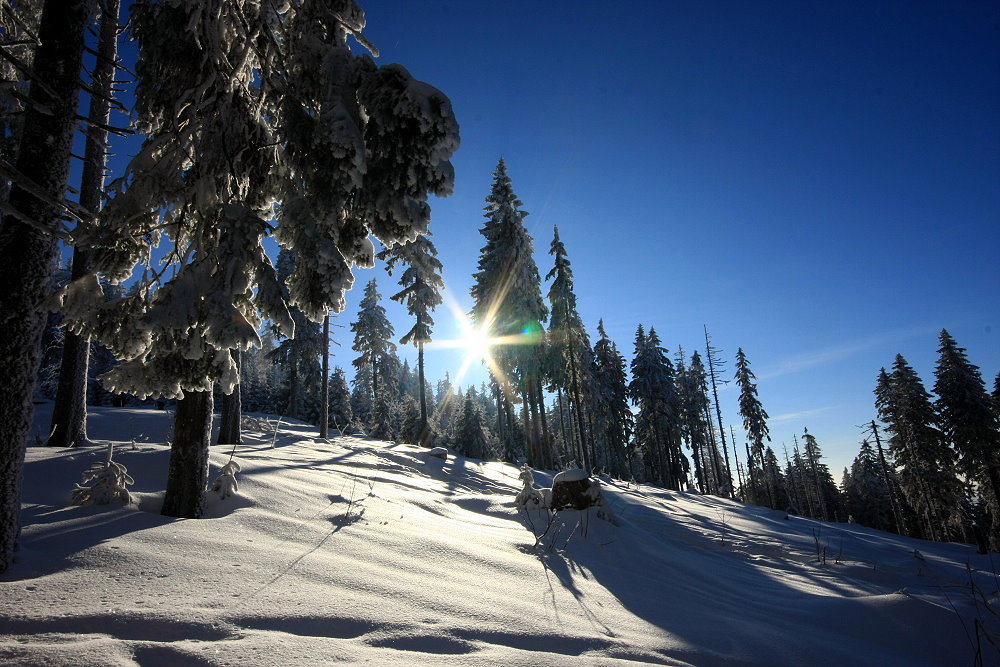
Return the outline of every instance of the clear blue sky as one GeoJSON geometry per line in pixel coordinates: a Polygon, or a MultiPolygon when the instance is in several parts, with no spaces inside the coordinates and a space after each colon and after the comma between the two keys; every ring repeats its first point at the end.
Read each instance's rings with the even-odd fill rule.
{"type": "MultiPolygon", "coordinates": [[[[450,293],[462,312],[471,309],[469,289],[483,239],[478,232],[494,166],[502,154],[525,209],[542,275],[552,266],[547,250],[557,224],[574,268],[579,309],[593,337],[599,317],[628,358],[637,324],[655,327],[670,353],[703,349],[702,325],[707,325],[727,361],[725,378],[732,378],[736,347],[743,347],[756,373],[777,453],[806,427],[816,435],[835,477],[852,460],[861,439],[859,425],[875,417],[872,392],[878,370],[902,352],[931,389],[939,329],[948,328],[991,383],[1000,366],[1000,4],[984,1],[911,2],[747,1],[528,2],[361,0],[369,21],[365,34],[381,49],[380,63],[398,62],[451,97],[461,128],[462,146],[455,156],[456,194],[433,202],[433,231],[450,293]]],[[[397,286],[380,268],[357,272],[357,284],[335,331],[334,363],[351,373],[350,331],[364,283],[375,275],[399,336],[411,326],[403,307],[387,300],[397,286]]],[[[462,351],[431,349],[427,352],[428,378],[433,381],[462,366],[462,351]]],[[[436,313],[436,339],[456,338],[460,331],[446,307],[436,313]]],[[[734,388],[722,392],[724,420],[734,425],[743,444],[734,388]]],[[[463,383],[483,381],[487,373],[476,367],[463,383]]],[[[416,350],[400,349],[413,363],[416,350]]]]}
{"type": "MultiPolygon", "coordinates": [[[[703,348],[702,325],[707,324],[732,373],[736,349],[742,345],[756,373],[777,450],[806,427],[817,436],[835,476],[851,461],[862,437],[856,426],[875,417],[872,392],[878,369],[903,353],[931,388],[939,329],[948,328],[991,383],[1000,366],[1000,5],[986,1],[912,2],[526,2],[366,0],[367,35],[381,50],[380,63],[398,62],[451,97],[462,132],[453,197],[433,201],[433,230],[448,286],[463,309],[471,307],[468,291],[483,239],[478,232],[495,162],[502,154],[525,209],[541,272],[549,271],[552,225],[558,225],[575,271],[580,312],[594,336],[598,317],[629,357],[636,325],[654,326],[671,352],[703,348]]],[[[460,366],[460,352],[428,352],[429,378],[460,366]]],[[[724,419],[739,427],[735,388],[722,393],[724,419]]],[[[457,336],[446,310],[437,314],[439,337],[457,336]]],[[[359,284],[375,274],[386,297],[394,287],[383,272],[362,271],[359,284]]],[[[399,333],[409,327],[402,307],[388,303],[399,333]]],[[[358,290],[339,320],[345,324],[355,318],[358,290]]],[[[334,362],[347,367],[352,354],[341,347],[334,362]]]]}

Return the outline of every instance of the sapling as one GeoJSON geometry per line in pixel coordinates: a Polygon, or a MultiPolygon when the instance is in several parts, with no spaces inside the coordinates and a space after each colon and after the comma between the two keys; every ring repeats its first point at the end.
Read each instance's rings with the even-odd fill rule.
{"type": "Polygon", "coordinates": [[[82,475],[83,485],[77,483],[75,489],[71,493],[71,501],[77,505],[108,504],[116,498],[127,504],[131,502],[131,497],[126,487],[135,482],[127,473],[127,468],[121,464],[113,461],[113,444],[109,441],[106,461],[92,464],[82,475]],[[83,486],[93,480],[95,484],[89,486],[83,486]]]}
{"type": "Polygon", "coordinates": [[[212,491],[220,494],[220,499],[224,500],[233,495],[238,491],[238,483],[236,477],[236,473],[241,471],[241,468],[237,462],[231,460],[221,468],[220,474],[213,483],[212,491]]]}

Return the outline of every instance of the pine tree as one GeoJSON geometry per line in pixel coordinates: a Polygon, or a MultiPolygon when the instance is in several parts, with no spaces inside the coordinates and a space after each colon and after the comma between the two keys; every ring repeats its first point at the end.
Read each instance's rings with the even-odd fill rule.
{"type": "Polygon", "coordinates": [[[420,432],[429,437],[427,418],[428,413],[425,389],[424,358],[424,345],[431,340],[431,333],[434,322],[430,314],[442,301],[441,293],[444,283],[441,276],[442,264],[437,258],[437,251],[428,235],[420,235],[413,241],[393,247],[379,255],[387,261],[386,267],[390,274],[397,262],[403,262],[407,266],[400,278],[399,283],[404,289],[393,295],[391,299],[406,304],[409,314],[415,318],[415,325],[399,340],[402,345],[413,343],[418,349],[418,374],[417,385],[419,393],[420,421],[420,432]]]}
{"type": "Polygon", "coordinates": [[[462,409],[456,418],[454,439],[456,451],[469,458],[484,460],[490,458],[490,434],[482,414],[477,405],[471,387],[462,404],[462,409]]]}
{"type": "Polygon", "coordinates": [[[599,339],[594,348],[595,367],[594,378],[594,410],[597,420],[596,435],[605,442],[603,448],[608,454],[608,465],[609,473],[620,478],[627,477],[629,451],[626,449],[633,430],[633,415],[628,403],[627,362],[607,335],[602,320],[598,324],[599,339]]]}
{"type": "Polygon", "coordinates": [[[401,442],[412,444],[419,444],[421,439],[422,429],[420,410],[417,402],[412,397],[408,396],[403,400],[402,411],[402,416],[399,437],[401,442]]]}
{"type": "Polygon", "coordinates": [[[876,388],[876,405],[880,420],[886,424],[890,435],[888,446],[899,469],[901,488],[908,502],[919,512],[923,536],[935,540],[948,539],[950,529],[956,522],[955,514],[962,496],[961,483],[955,475],[955,456],[937,425],[937,415],[918,375],[901,355],[897,355],[891,375],[881,369],[876,388]]]}
{"type": "Polygon", "coordinates": [[[371,366],[364,365],[357,370],[351,382],[352,387],[350,403],[355,422],[366,431],[370,429],[371,417],[374,407],[374,393],[371,366]]]}
{"type": "MultiPolygon", "coordinates": [[[[935,403],[943,433],[957,451],[960,468],[967,478],[988,486],[996,503],[1000,503],[1000,418],[995,410],[978,367],[968,361],[965,349],[959,346],[946,330],[942,330],[940,336],[939,359],[936,367],[934,391],[938,397],[935,403]]],[[[1000,522],[994,520],[993,541],[1000,545],[1000,522]]]]}
{"type": "Polygon", "coordinates": [[[570,413],[575,416],[575,432],[576,450],[584,468],[590,470],[598,466],[592,440],[592,434],[587,428],[585,415],[589,402],[584,398],[590,393],[593,381],[592,370],[593,361],[589,339],[576,307],[576,297],[573,290],[573,274],[564,245],[559,238],[558,228],[554,226],[554,236],[549,253],[554,256],[554,266],[544,278],[552,281],[548,294],[551,311],[549,334],[551,362],[548,375],[559,392],[568,392],[570,413]]]}
{"type": "MultiPolygon", "coordinates": [[[[298,307],[290,306],[289,311],[294,327],[294,335],[279,342],[272,353],[272,358],[279,363],[284,371],[282,394],[283,402],[279,411],[284,415],[292,418],[318,422],[322,375],[321,360],[324,350],[322,331],[318,323],[311,320],[298,307]]],[[[298,256],[292,251],[282,249],[278,256],[276,271],[283,297],[290,298],[286,283],[295,271],[298,256]]],[[[272,334],[281,335],[279,327],[273,327],[272,334]]]]}
{"type": "MultiPolygon", "coordinates": [[[[105,0],[98,5],[101,13],[98,53],[92,76],[88,116],[86,145],[80,187],[79,205],[96,216],[101,209],[107,159],[107,131],[114,92],[113,85],[117,47],[120,0],[105,0]]],[[[90,443],[87,433],[87,414],[86,401],[90,342],[89,338],[68,330],[64,337],[58,387],[50,429],[49,446],[70,447],[90,443]]],[[[73,251],[71,280],[83,279],[89,272],[89,261],[87,251],[78,245],[73,251]]]]}
{"type": "Polygon", "coordinates": [[[427,194],[449,194],[453,177],[448,158],[458,144],[457,127],[447,98],[431,87],[416,82],[398,64],[377,68],[370,59],[350,53],[348,34],[365,46],[363,13],[352,3],[337,4],[338,11],[313,0],[286,5],[278,12],[270,3],[226,3],[209,13],[199,0],[136,4],[131,25],[139,44],[137,106],[140,130],[148,136],[105,209],[94,267],[114,280],[123,280],[146,250],[144,242],[164,228],[174,246],[177,274],[165,285],[153,274],[141,296],[109,313],[86,313],[85,290],[70,291],[78,312],[125,362],[105,378],[113,387],[142,395],[158,394],[179,397],[178,423],[163,513],[197,517],[201,510],[213,381],[229,392],[239,378],[228,350],[260,344],[256,329],[269,318],[290,338],[294,329],[272,267],[260,242],[277,208],[276,241],[296,254],[296,268],[288,280],[289,301],[316,322],[330,309],[342,310],[344,293],[353,284],[352,265],[373,265],[372,234],[388,246],[426,231],[429,215],[427,194]]]}
{"type": "MultiPolygon", "coordinates": [[[[388,372],[383,366],[395,352],[395,345],[391,340],[394,330],[386,315],[385,309],[380,304],[381,296],[377,290],[377,282],[373,279],[365,286],[364,297],[360,303],[357,321],[351,324],[351,329],[355,335],[354,343],[352,349],[360,354],[352,363],[359,372],[364,368],[369,372],[372,382],[372,404],[375,405],[387,379],[395,374],[395,367],[388,372]]],[[[388,396],[383,396],[383,401],[388,400],[388,396]]]]}
{"type": "Polygon", "coordinates": [[[351,402],[351,395],[344,370],[337,365],[330,377],[329,390],[329,415],[332,425],[343,433],[347,430],[353,419],[353,412],[351,402]]]}
{"type": "Polygon", "coordinates": [[[680,418],[681,402],[676,390],[673,366],[653,329],[646,335],[641,324],[637,330],[635,340],[635,355],[631,364],[632,380],[629,385],[629,393],[632,403],[640,408],[635,423],[635,435],[637,443],[645,453],[649,478],[665,488],[679,489],[682,481],[686,479],[687,462],[681,451],[681,425],[680,418]]]}
{"type": "Polygon", "coordinates": [[[0,361],[4,366],[5,380],[0,387],[0,455],[0,575],[11,563],[20,531],[22,469],[33,410],[31,401],[39,360],[39,343],[44,319],[46,291],[58,251],[58,235],[62,235],[61,218],[66,209],[63,199],[67,184],[77,106],[85,34],[91,7],[89,2],[66,3],[59,0],[44,1],[32,68],[35,76],[30,85],[15,167],[19,176],[12,184],[0,230],[0,285],[19,287],[15,290],[5,288],[0,294],[0,313],[3,334],[0,338],[0,361]]]}
{"type": "Polygon", "coordinates": [[[526,212],[520,209],[522,203],[515,194],[502,157],[494,172],[491,194],[486,198],[485,222],[481,230],[487,244],[482,248],[471,292],[474,302],[471,316],[474,324],[501,342],[493,347],[492,356],[497,370],[493,378],[500,389],[498,395],[503,402],[502,437],[507,451],[512,453],[515,448],[514,413],[518,390],[521,394],[528,461],[533,466],[550,467],[553,460],[548,441],[541,373],[544,356],[545,337],[542,325],[549,314],[541,296],[539,272],[533,258],[532,240],[523,223],[526,212]]]}
{"type": "Polygon", "coordinates": [[[863,440],[858,454],[844,478],[843,491],[849,514],[858,524],[892,532],[896,529],[889,496],[890,490],[886,485],[880,470],[878,456],[867,440],[863,440]]]}
{"type": "Polygon", "coordinates": [[[725,468],[721,471],[723,475],[722,480],[724,485],[721,491],[729,497],[733,497],[733,484],[730,469],[728,448],[723,423],[720,404],[718,398],[717,379],[722,370],[722,360],[720,356],[721,351],[713,346],[706,325],[704,325],[704,332],[706,344],[706,357],[708,364],[708,379],[710,380],[719,432],[725,461],[725,468]]]}
{"type": "MultiPolygon", "coordinates": [[[[749,363],[742,348],[738,348],[736,363],[736,373],[735,380],[740,390],[739,405],[739,411],[743,421],[743,425],[750,439],[751,455],[756,458],[759,465],[759,469],[763,472],[765,465],[763,455],[765,438],[769,443],[771,439],[767,423],[768,416],[758,398],[755,376],[750,368],[749,363]]],[[[767,492],[769,505],[774,507],[773,489],[764,483],[767,492]]],[[[755,467],[751,461],[749,468],[751,474],[755,467]]],[[[751,477],[751,486],[755,483],[751,477]]]]}

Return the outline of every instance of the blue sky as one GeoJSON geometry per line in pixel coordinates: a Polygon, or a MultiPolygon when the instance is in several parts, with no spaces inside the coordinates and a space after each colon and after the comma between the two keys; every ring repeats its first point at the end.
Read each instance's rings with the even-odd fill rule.
{"type": "MultiPolygon", "coordinates": [[[[835,477],[852,460],[861,439],[860,425],[875,417],[872,392],[878,370],[903,353],[931,388],[939,329],[947,327],[992,384],[1000,364],[1000,273],[996,263],[1000,234],[1000,6],[986,1],[914,2],[588,2],[364,0],[368,38],[382,50],[378,63],[398,62],[451,97],[461,128],[454,196],[432,201],[434,233],[451,299],[461,312],[471,309],[469,289],[483,239],[478,232],[493,170],[501,154],[526,211],[542,276],[549,270],[552,227],[557,224],[574,268],[580,312],[594,337],[598,318],[629,358],[637,325],[654,326],[670,353],[704,349],[703,324],[727,361],[724,377],[731,380],[736,349],[743,347],[757,375],[776,450],[807,428],[816,435],[835,477]]],[[[402,306],[387,300],[396,283],[378,268],[359,272],[345,312],[335,318],[333,362],[351,372],[350,330],[365,281],[376,277],[399,336],[412,326],[402,306]]],[[[462,350],[430,349],[426,357],[429,380],[458,373],[462,350]]],[[[743,443],[734,387],[720,393],[724,418],[743,443]]],[[[435,315],[438,340],[461,336],[455,317],[443,306],[435,315]]],[[[477,365],[462,383],[487,379],[477,365]]],[[[414,348],[399,351],[415,362],[414,348]]]]}
{"type": "MultiPolygon", "coordinates": [[[[797,2],[420,2],[367,0],[368,36],[381,50],[380,63],[398,62],[451,97],[462,131],[454,196],[433,202],[432,228],[449,288],[462,308],[472,307],[467,293],[483,239],[478,232],[495,162],[501,154],[524,206],[542,274],[549,270],[552,226],[557,224],[574,267],[580,312],[593,334],[599,317],[625,353],[630,354],[636,325],[654,326],[671,352],[703,348],[702,326],[707,324],[732,376],[736,347],[743,347],[756,373],[777,450],[807,427],[816,436],[836,476],[854,458],[861,438],[858,426],[874,417],[872,390],[878,370],[902,352],[931,388],[939,329],[948,328],[991,382],[1000,365],[1000,274],[996,262],[1000,232],[1000,11],[995,3],[797,2]]],[[[429,377],[458,369],[461,353],[435,350],[427,356],[429,377]]],[[[735,388],[722,393],[724,421],[733,423],[742,444],[735,388]]],[[[438,336],[457,336],[446,311],[438,311],[438,336]]],[[[393,288],[383,274],[364,271],[358,281],[377,275],[384,296],[393,288]]],[[[389,304],[400,333],[408,327],[402,308],[389,304]]],[[[354,293],[340,321],[354,320],[359,293],[354,293]]],[[[335,363],[349,366],[349,350],[337,349],[335,363]]]]}

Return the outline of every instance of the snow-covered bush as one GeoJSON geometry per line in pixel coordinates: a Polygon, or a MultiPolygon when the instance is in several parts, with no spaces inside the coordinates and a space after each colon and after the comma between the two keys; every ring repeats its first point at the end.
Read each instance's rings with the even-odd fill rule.
{"type": "Polygon", "coordinates": [[[515,500],[515,506],[522,508],[533,507],[531,508],[548,507],[547,499],[542,491],[552,491],[549,489],[542,490],[534,488],[534,478],[531,468],[526,464],[521,467],[519,478],[523,483],[523,487],[519,492],[515,500]]]}
{"type": "Polygon", "coordinates": [[[131,497],[126,487],[134,483],[133,479],[128,475],[126,467],[112,460],[113,446],[109,441],[107,460],[103,462],[93,463],[82,475],[82,484],[75,484],[76,488],[71,492],[71,500],[75,505],[108,504],[114,499],[118,499],[127,504],[131,502],[131,497]],[[91,481],[95,481],[92,486],[84,486],[91,481]]]}
{"type": "Polygon", "coordinates": [[[238,490],[238,483],[236,477],[236,473],[242,471],[238,463],[234,461],[231,461],[221,468],[220,474],[213,483],[212,491],[220,494],[220,499],[224,500],[236,493],[238,490]]]}

